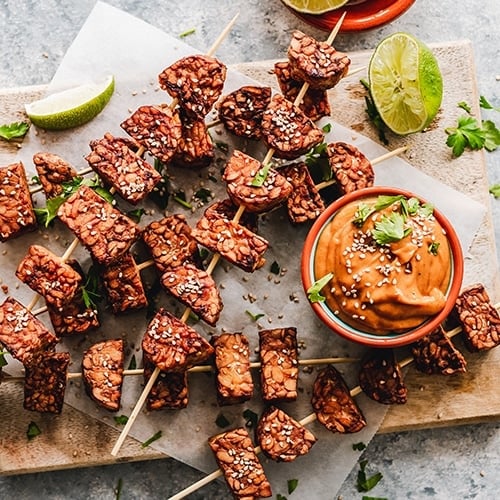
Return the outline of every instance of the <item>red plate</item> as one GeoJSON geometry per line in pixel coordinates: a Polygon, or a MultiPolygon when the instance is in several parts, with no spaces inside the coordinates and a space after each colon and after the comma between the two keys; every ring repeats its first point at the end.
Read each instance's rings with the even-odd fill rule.
{"type": "Polygon", "coordinates": [[[360,2],[350,2],[347,5],[336,10],[319,15],[303,14],[293,11],[296,15],[309,24],[326,31],[331,31],[344,12],[348,12],[340,30],[342,32],[356,32],[375,28],[383,25],[397,18],[412,6],[415,0],[365,0],[360,2]]]}

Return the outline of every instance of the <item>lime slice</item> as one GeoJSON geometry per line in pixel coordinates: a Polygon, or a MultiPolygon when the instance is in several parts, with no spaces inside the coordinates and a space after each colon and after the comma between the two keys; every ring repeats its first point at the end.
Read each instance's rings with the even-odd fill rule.
{"type": "Polygon", "coordinates": [[[106,77],[103,81],[86,84],[50,95],[44,98],[25,105],[26,112],[33,124],[41,128],[49,130],[63,130],[79,126],[91,120],[101,112],[109,101],[114,91],[114,77],[110,75],[106,77]]]}
{"type": "Polygon", "coordinates": [[[322,14],[339,8],[346,4],[349,0],[282,0],[284,4],[298,12],[312,14],[322,14]]]}
{"type": "Polygon", "coordinates": [[[434,118],[439,110],[442,101],[443,87],[442,77],[437,61],[429,48],[413,36],[406,33],[396,33],[386,38],[379,43],[371,57],[369,67],[369,78],[371,95],[375,106],[385,124],[396,134],[403,135],[421,131],[427,127],[434,118]]]}

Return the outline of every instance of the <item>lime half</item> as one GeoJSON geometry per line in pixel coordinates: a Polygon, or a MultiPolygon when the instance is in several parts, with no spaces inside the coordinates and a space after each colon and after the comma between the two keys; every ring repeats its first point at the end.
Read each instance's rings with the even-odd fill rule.
{"type": "Polygon", "coordinates": [[[41,128],[49,130],[63,130],[79,126],[91,120],[101,112],[109,101],[114,91],[114,77],[110,75],[106,77],[103,81],[84,84],[80,86],[56,93],[50,95],[44,98],[25,105],[26,112],[33,124],[41,128]]]}
{"type": "Polygon", "coordinates": [[[312,14],[322,14],[339,8],[346,4],[349,0],[282,0],[284,4],[298,12],[312,14]]]}
{"type": "Polygon", "coordinates": [[[442,77],[437,61],[429,48],[413,36],[406,33],[396,33],[386,38],[379,43],[371,57],[369,67],[369,77],[370,89],[374,104],[387,127],[397,134],[404,135],[421,131],[427,127],[434,118],[439,110],[442,101],[443,87],[442,77]]]}

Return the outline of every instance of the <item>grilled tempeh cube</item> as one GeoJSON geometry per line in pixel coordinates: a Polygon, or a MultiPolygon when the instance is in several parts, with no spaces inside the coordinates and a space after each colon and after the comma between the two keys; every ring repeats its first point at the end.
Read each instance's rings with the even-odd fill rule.
{"type": "Polygon", "coordinates": [[[298,347],[296,333],[296,329],[292,327],[263,330],[259,331],[259,352],[261,364],[261,387],[263,400],[268,402],[287,401],[294,401],[297,397],[298,361],[298,347]]]}
{"type": "Polygon", "coordinates": [[[187,224],[185,216],[181,214],[176,214],[165,217],[160,220],[151,222],[142,232],[142,238],[144,242],[149,249],[154,260],[156,267],[161,274],[189,262],[198,264],[200,260],[198,245],[196,241],[191,234],[191,227],[187,224]]]}
{"type": "Polygon", "coordinates": [[[90,397],[100,406],[111,411],[118,411],[120,406],[123,378],[124,364],[123,341],[120,339],[113,339],[96,343],[89,347],[84,353],[82,360],[82,371],[85,388],[90,397]]]}
{"type": "Polygon", "coordinates": [[[213,353],[213,348],[207,341],[192,328],[184,323],[167,311],[161,308],[148,325],[142,341],[142,348],[150,360],[162,371],[182,372],[208,359],[213,353]]]}
{"type": "Polygon", "coordinates": [[[306,153],[312,148],[323,141],[324,134],[299,108],[279,94],[272,98],[270,103],[263,115],[262,124],[262,137],[267,147],[273,149],[275,157],[287,159],[295,159],[306,153]]]}
{"type": "Polygon", "coordinates": [[[192,236],[199,244],[204,246],[214,253],[219,253],[223,258],[244,270],[248,272],[252,272],[264,265],[265,259],[263,256],[268,247],[268,243],[265,239],[249,230],[244,225],[223,219],[206,212],[192,231],[192,236]]]}
{"type": "Polygon", "coordinates": [[[107,266],[102,269],[102,280],[108,300],[114,313],[122,313],[127,311],[140,309],[147,306],[148,302],[139,271],[134,258],[131,253],[127,253],[118,260],[107,266]]]}
{"type": "Polygon", "coordinates": [[[69,182],[78,175],[72,165],[57,155],[49,152],[40,152],[33,155],[33,161],[43,190],[47,199],[55,197],[61,194],[63,190],[62,184],[69,182]]]}
{"type": "Polygon", "coordinates": [[[270,405],[264,412],[260,418],[256,430],[257,441],[265,455],[274,460],[280,462],[282,461],[287,462],[293,461],[298,457],[307,454],[318,439],[309,430],[282,410],[270,405]]]}
{"type": "MultiPolygon", "coordinates": [[[[304,96],[301,103],[297,106],[303,111],[306,116],[314,122],[323,117],[331,115],[331,108],[326,90],[316,89],[309,87],[304,96]]],[[[303,86],[304,82],[294,79],[291,74],[290,62],[276,62],[274,68],[274,72],[277,78],[281,92],[285,98],[291,102],[294,102],[303,86]]]]}
{"type": "Polygon", "coordinates": [[[248,338],[241,333],[223,333],[223,334],[212,336],[211,341],[215,351],[214,359],[216,370],[216,376],[217,398],[220,405],[228,405],[241,403],[250,399],[253,393],[253,383],[250,368],[250,355],[248,338]]]}
{"type": "MultiPolygon", "coordinates": [[[[160,372],[149,393],[146,402],[146,406],[149,411],[165,409],[182,409],[187,407],[189,400],[187,373],[186,371],[180,372],[170,372],[160,371],[160,372]]],[[[147,354],[143,353],[144,379],[146,385],[155,370],[155,364],[149,360],[147,354]]]]}
{"type": "Polygon", "coordinates": [[[227,129],[234,134],[240,137],[257,140],[261,138],[261,124],[263,113],[269,104],[271,99],[271,88],[258,86],[244,86],[227,95],[222,98],[217,105],[219,118],[227,129]]]}
{"type": "Polygon", "coordinates": [[[329,431],[341,433],[353,433],[358,432],[366,426],[366,421],[361,411],[351,395],[346,383],[339,372],[332,365],[328,365],[318,373],[313,386],[311,402],[318,421],[326,427],[329,431]]]}
{"type": "Polygon", "coordinates": [[[178,148],[182,133],[182,128],[179,114],[167,107],[160,109],[154,106],[149,106],[145,105],[140,107],[128,118],[121,123],[121,127],[136,141],[154,157],[158,159],[165,164],[169,163],[178,148]]]}
{"type": "Polygon", "coordinates": [[[292,194],[287,198],[287,210],[290,221],[295,224],[301,223],[316,219],[325,209],[325,205],[317,189],[305,163],[301,162],[284,166],[280,171],[285,178],[289,181],[293,188],[292,194]]]}
{"type": "Polygon", "coordinates": [[[465,345],[470,352],[476,352],[493,348],[500,344],[500,315],[491,302],[488,294],[482,283],[476,283],[466,288],[461,292],[456,301],[454,312],[458,318],[463,328],[463,337],[465,345]]]}
{"type": "Polygon", "coordinates": [[[191,55],[177,61],[163,70],[159,76],[160,87],[168,92],[173,98],[178,100],[182,109],[193,118],[203,119],[209,112],[221,94],[226,76],[226,66],[215,58],[203,55],[191,55]]]}
{"type": "Polygon", "coordinates": [[[62,222],[66,224],[71,231],[73,231],[82,244],[87,248],[98,263],[108,265],[117,260],[127,252],[133,243],[141,235],[139,226],[88,187],[83,185],[65,202],[59,208],[58,215],[62,222]]]}
{"type": "Polygon", "coordinates": [[[185,116],[181,112],[182,134],[179,140],[178,147],[171,161],[173,164],[184,167],[194,167],[199,168],[208,166],[214,157],[214,146],[206,125],[204,119],[191,119],[185,116]]]}
{"type": "Polygon", "coordinates": [[[294,30],[288,51],[288,56],[293,78],[300,81],[307,82],[311,88],[325,90],[334,87],[348,72],[350,61],[346,54],[336,51],[332,46],[325,42],[318,41],[298,30],[294,30]]]}
{"type": "Polygon", "coordinates": [[[29,365],[34,357],[43,351],[51,349],[58,341],[57,337],[45,327],[43,323],[34,316],[31,312],[15,299],[8,296],[0,307],[0,343],[3,344],[13,357],[25,365],[29,365]]]}
{"type": "MultiPolygon", "coordinates": [[[[238,210],[238,206],[234,204],[229,198],[213,203],[206,208],[205,213],[208,218],[214,218],[212,217],[220,218],[226,221],[233,220],[238,210]]],[[[248,229],[253,232],[257,232],[258,228],[258,218],[257,214],[246,210],[241,216],[239,223],[248,229]]]]}
{"type": "Polygon", "coordinates": [[[211,437],[208,441],[210,447],[215,456],[216,460],[224,475],[226,481],[233,495],[237,499],[248,500],[272,496],[271,487],[264,470],[256,454],[250,437],[246,429],[241,427],[211,437]]]}
{"type": "Polygon", "coordinates": [[[23,164],[19,162],[0,168],[0,241],[4,242],[11,238],[14,238],[28,231],[34,230],[37,224],[36,217],[34,212],[30,193],[23,164]]]}
{"type": "Polygon", "coordinates": [[[338,182],[338,186],[342,194],[346,194],[363,188],[373,186],[374,182],[374,172],[371,163],[359,149],[350,144],[341,142],[327,144],[328,160],[333,174],[338,182]]]}
{"type": "Polygon", "coordinates": [[[148,163],[136,154],[129,146],[130,141],[115,137],[107,132],[102,139],[90,141],[91,152],[85,158],[91,167],[108,185],[112,185],[120,196],[131,204],[137,204],[145,198],[162,178],[160,173],[148,163]]]}
{"type": "Polygon", "coordinates": [[[407,389],[404,383],[401,371],[399,365],[395,359],[394,353],[392,349],[371,349],[365,356],[361,363],[359,374],[359,384],[364,393],[372,399],[383,404],[404,404],[407,400],[407,389]]]}
{"type": "Polygon", "coordinates": [[[72,266],[63,261],[63,259],[44,247],[39,245],[31,245],[27,253],[18,266],[16,272],[16,276],[36,292],[45,298],[47,304],[57,309],[61,309],[65,305],[69,303],[74,297],[82,284],[82,277],[72,266]]]}
{"type": "Polygon", "coordinates": [[[57,414],[61,413],[63,407],[67,378],[67,372],[70,360],[70,354],[67,352],[45,352],[34,359],[34,362],[25,367],[26,371],[24,385],[24,408],[31,411],[44,412],[57,414]]]}
{"type": "Polygon", "coordinates": [[[292,191],[292,185],[279,173],[275,169],[269,168],[263,182],[258,185],[254,185],[254,181],[263,167],[262,163],[248,155],[238,150],[235,150],[226,165],[222,178],[227,184],[226,189],[229,196],[234,203],[238,205],[243,205],[245,209],[251,212],[261,213],[270,210],[284,202],[288,197],[292,191]]]}
{"type": "Polygon", "coordinates": [[[170,271],[166,271],[161,277],[161,283],[171,294],[188,307],[205,322],[214,327],[219,318],[223,305],[217,286],[213,278],[205,271],[190,263],[186,263],[170,271]]]}

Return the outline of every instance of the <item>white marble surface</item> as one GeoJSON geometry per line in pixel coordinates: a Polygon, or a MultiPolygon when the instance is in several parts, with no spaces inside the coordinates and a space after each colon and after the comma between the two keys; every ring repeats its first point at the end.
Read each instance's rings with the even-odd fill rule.
{"type": "MultiPolygon", "coordinates": [[[[364,453],[370,472],[380,471],[385,478],[368,495],[392,499],[492,499],[498,497],[500,478],[497,469],[500,440],[500,423],[478,425],[376,436],[364,453]]],[[[227,64],[283,57],[288,43],[291,30],[298,28],[322,38],[325,34],[302,23],[277,0],[161,0],[137,2],[133,0],[111,0],[110,3],[174,35],[193,27],[197,30],[186,41],[201,49],[207,48],[215,38],[226,20],[239,10],[240,18],[236,27],[217,53],[227,64]]],[[[0,87],[15,87],[49,82],[66,50],[94,5],[94,0],[43,0],[0,0],[0,87]]],[[[382,37],[395,31],[409,31],[428,43],[470,38],[474,46],[479,92],[500,107],[500,3],[496,0],[463,0],[459,3],[452,0],[418,0],[410,10],[390,25],[364,33],[340,35],[336,43],[337,48],[348,51],[373,48],[382,37]]],[[[200,473],[169,459],[157,461],[0,478],[0,498],[45,499],[113,499],[119,479],[123,482],[122,499],[165,498],[200,477],[200,473]]],[[[225,484],[212,483],[189,498],[229,498],[225,484]]],[[[344,499],[361,499],[362,495],[355,489],[356,471],[352,471],[339,493],[344,499]]],[[[490,183],[500,182],[500,151],[487,155],[490,183]]],[[[498,221],[500,214],[500,201],[492,200],[494,219],[498,221]]],[[[313,497],[299,490],[289,499],[313,497]]],[[[500,241],[500,221],[495,222],[497,247],[500,241]]],[[[500,118],[498,114],[489,116],[498,123],[500,118]]]]}

